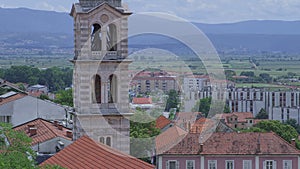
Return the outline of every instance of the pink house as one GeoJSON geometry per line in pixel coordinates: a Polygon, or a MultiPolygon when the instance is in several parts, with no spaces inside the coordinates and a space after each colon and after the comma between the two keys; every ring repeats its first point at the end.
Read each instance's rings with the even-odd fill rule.
{"type": "Polygon", "coordinates": [[[183,138],[167,150],[161,151],[157,150],[157,168],[160,169],[298,169],[300,166],[300,152],[294,145],[287,142],[274,133],[239,133],[234,132],[230,133],[213,133],[205,139],[202,139],[206,137],[197,133],[189,133],[183,138]]]}

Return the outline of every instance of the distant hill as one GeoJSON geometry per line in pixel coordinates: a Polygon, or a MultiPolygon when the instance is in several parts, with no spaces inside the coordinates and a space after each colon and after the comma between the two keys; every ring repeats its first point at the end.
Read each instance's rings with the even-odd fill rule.
{"type": "Polygon", "coordinates": [[[290,21],[270,20],[266,20],[258,21],[252,20],[254,21],[245,21],[236,23],[222,24],[213,24],[193,23],[198,27],[204,32],[208,34],[254,34],[275,35],[300,35],[300,21],[290,21]]]}
{"type": "MultiPolygon", "coordinates": [[[[223,24],[214,24],[192,23],[201,29],[210,39],[217,49],[219,51],[227,53],[234,52],[271,52],[300,53],[300,21],[247,21],[235,23],[223,24]]],[[[0,47],[2,51],[0,54],[5,52],[6,49],[17,48],[36,48],[49,50],[49,46],[52,48],[73,48],[73,22],[72,17],[65,13],[47,11],[33,10],[24,8],[12,9],[0,8],[0,22],[3,23],[0,27],[0,47]]],[[[146,35],[144,36],[130,38],[129,43],[130,48],[135,48],[135,50],[150,47],[155,47],[170,50],[178,50],[179,54],[190,53],[185,46],[171,39],[165,37],[150,35],[146,35]]]]}
{"type": "Polygon", "coordinates": [[[72,17],[65,13],[54,12],[50,11],[46,11],[34,10],[23,8],[12,9],[0,8],[0,20],[1,24],[0,28],[0,32],[11,33],[58,33],[73,34],[73,22],[72,17]]]}

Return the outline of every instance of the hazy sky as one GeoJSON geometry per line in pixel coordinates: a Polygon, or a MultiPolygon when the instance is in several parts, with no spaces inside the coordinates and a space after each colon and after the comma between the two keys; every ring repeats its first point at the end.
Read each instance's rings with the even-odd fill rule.
{"type": "MultiPolygon", "coordinates": [[[[124,3],[128,4],[130,10],[136,13],[143,12],[165,12],[171,14],[173,14],[191,21],[195,21],[205,23],[216,23],[233,22],[247,20],[300,20],[300,0],[123,0],[124,3]]],[[[69,12],[71,7],[71,4],[79,0],[0,0],[0,7],[10,7],[8,8],[24,7],[43,10],[51,10],[69,12]]]]}

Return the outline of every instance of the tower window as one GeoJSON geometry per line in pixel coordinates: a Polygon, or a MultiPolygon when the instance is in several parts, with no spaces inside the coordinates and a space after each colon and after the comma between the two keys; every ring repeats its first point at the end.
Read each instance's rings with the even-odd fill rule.
{"type": "Polygon", "coordinates": [[[101,77],[98,75],[96,75],[94,79],[94,86],[93,99],[93,103],[101,103],[101,77]]]}
{"type": "Polygon", "coordinates": [[[110,24],[107,28],[107,51],[117,51],[117,30],[115,25],[114,24],[110,24]]]}
{"type": "Polygon", "coordinates": [[[109,78],[109,91],[108,95],[109,99],[108,98],[109,102],[110,103],[116,103],[117,101],[117,77],[115,75],[111,75],[109,78]]]}
{"type": "Polygon", "coordinates": [[[102,49],[101,44],[102,46],[101,40],[102,36],[101,31],[101,26],[98,24],[93,24],[93,26],[91,38],[91,43],[92,41],[91,47],[92,51],[101,51],[102,49]]]}

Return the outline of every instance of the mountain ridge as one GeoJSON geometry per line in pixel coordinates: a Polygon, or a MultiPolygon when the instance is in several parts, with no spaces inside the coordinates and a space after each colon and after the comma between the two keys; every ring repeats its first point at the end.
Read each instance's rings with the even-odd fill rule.
{"type": "MultiPolygon", "coordinates": [[[[232,23],[208,24],[204,23],[192,23],[205,33],[212,42],[218,51],[249,52],[273,52],[275,51],[291,53],[300,53],[300,21],[263,20],[252,20],[246,21],[232,23]]],[[[22,48],[24,49],[37,47],[46,49],[47,51],[49,47],[62,48],[73,48],[73,18],[67,13],[50,11],[36,10],[25,8],[0,8],[0,22],[3,23],[0,28],[0,47],[4,51],[7,49],[22,48]]],[[[164,47],[168,50],[182,49],[175,45],[180,45],[179,43],[172,41],[172,39],[146,35],[141,37],[129,37],[129,47],[131,48],[152,47],[164,47]]]]}

